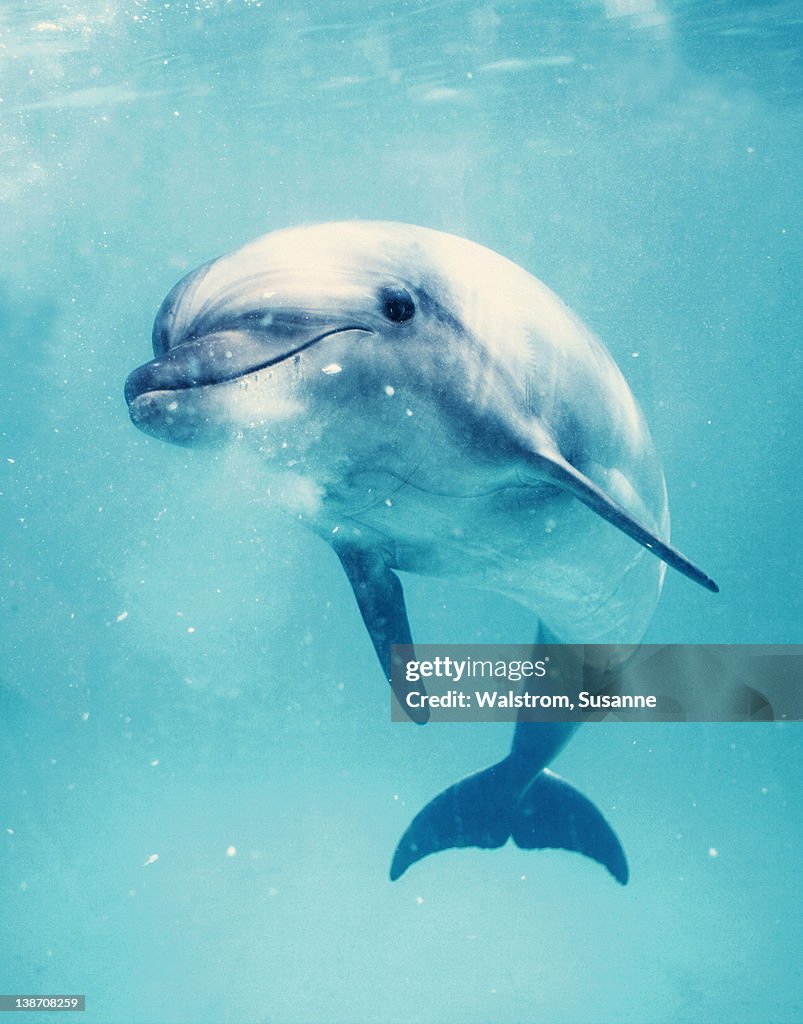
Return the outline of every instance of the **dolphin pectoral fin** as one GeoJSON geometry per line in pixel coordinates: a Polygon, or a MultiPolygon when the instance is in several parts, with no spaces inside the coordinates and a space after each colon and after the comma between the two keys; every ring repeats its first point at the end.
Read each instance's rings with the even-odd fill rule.
{"type": "Polygon", "coordinates": [[[396,848],[390,871],[390,878],[395,881],[413,864],[424,857],[442,850],[472,846],[491,849],[504,845],[511,835],[512,810],[515,803],[506,760],[467,778],[445,790],[422,809],[407,829],[396,848]]]}
{"type": "Polygon", "coordinates": [[[392,644],[413,645],[401,581],[380,554],[354,546],[340,545],[336,551],[354,592],[361,614],[386,677],[399,703],[411,719],[418,724],[425,724],[430,718],[428,707],[411,708],[406,701],[407,695],[414,689],[420,693],[424,692],[421,684],[409,684],[402,680],[394,686],[392,670],[392,644]]]}
{"type": "Polygon", "coordinates": [[[675,548],[661,540],[657,535],[638,522],[628,511],[612,499],[586,476],[557,454],[539,454],[538,459],[550,480],[575,496],[594,512],[645,547],[668,565],[711,592],[718,593],[719,588],[715,581],[675,548]]]}
{"type": "Polygon", "coordinates": [[[515,843],[522,849],[558,848],[579,852],[603,865],[623,885],[627,883],[629,874],[626,858],[618,838],[600,811],[590,800],[559,776],[545,769],[530,784],[519,799],[513,819],[512,834],[515,843]]]}

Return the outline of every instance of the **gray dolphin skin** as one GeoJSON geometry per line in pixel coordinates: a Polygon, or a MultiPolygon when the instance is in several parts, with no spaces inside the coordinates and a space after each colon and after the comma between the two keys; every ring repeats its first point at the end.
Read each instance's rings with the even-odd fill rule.
{"type": "MultiPolygon", "coordinates": [[[[331,545],[342,563],[386,677],[391,684],[391,645],[412,643],[399,571],[457,581],[510,596],[539,617],[541,639],[584,644],[636,644],[642,637],[660,595],[666,564],[715,593],[717,584],[669,544],[669,517],[664,476],[646,425],[625,380],[605,348],[555,294],[523,269],[481,245],[435,230],[388,222],[343,222],[278,230],[191,272],[167,294],[152,329],[155,358],[130,374],[124,390],[133,424],[153,437],[187,446],[241,445],[256,453],[264,466],[266,483],[292,513],[331,545]]],[[[440,794],[417,816],[399,843],[390,872],[394,879],[427,854],[454,847],[499,847],[511,838],[521,847],[577,850],[601,863],[624,885],[629,871],[617,837],[594,804],[547,768],[577,726],[519,721],[508,757],[440,794]]],[[[422,723],[429,713],[417,709],[410,716],[422,723]]],[[[407,691],[400,686],[395,693],[404,708],[407,691]]]]}

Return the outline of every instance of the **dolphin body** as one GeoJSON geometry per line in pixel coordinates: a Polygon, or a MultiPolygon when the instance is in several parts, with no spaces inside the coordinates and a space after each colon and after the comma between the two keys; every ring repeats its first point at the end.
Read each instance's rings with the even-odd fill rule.
{"type": "MultiPolygon", "coordinates": [[[[133,424],[155,437],[186,446],[246,444],[263,458],[272,490],[339,555],[386,676],[391,681],[391,644],[412,644],[399,571],[453,580],[499,592],[521,602],[540,618],[542,639],[585,644],[635,644],[640,640],[658,601],[666,563],[714,592],[717,584],[668,544],[669,519],[664,475],[642,415],[620,371],[604,347],[556,295],[519,266],[473,242],[429,229],[390,222],[342,222],[275,231],[186,275],[164,299],[153,328],[154,358],[128,376],[125,392],[133,424]]],[[[574,849],[602,863],[621,884],[628,880],[626,857],[615,834],[593,803],[547,768],[577,724],[518,722],[509,756],[443,792],[416,817],[398,845],[390,873],[394,879],[428,853],[457,846],[498,847],[511,837],[522,848],[574,849]]],[[[426,710],[410,712],[424,722],[426,710]]]]}

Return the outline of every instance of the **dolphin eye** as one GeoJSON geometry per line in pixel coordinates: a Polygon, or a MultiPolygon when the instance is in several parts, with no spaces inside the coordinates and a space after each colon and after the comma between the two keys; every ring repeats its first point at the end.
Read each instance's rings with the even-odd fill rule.
{"type": "Polygon", "coordinates": [[[415,315],[415,305],[411,295],[404,288],[384,288],[380,296],[381,311],[384,317],[395,323],[403,323],[408,321],[415,315]]]}

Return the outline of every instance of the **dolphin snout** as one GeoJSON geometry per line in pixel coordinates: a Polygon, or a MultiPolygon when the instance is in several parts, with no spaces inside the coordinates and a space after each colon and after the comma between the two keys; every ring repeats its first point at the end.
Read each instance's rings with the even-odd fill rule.
{"type": "Polygon", "coordinates": [[[175,346],[156,358],[134,370],[126,380],[124,393],[128,405],[147,392],[181,390],[231,380],[263,365],[269,358],[269,348],[260,337],[240,332],[226,331],[190,340],[175,346]]]}
{"type": "Polygon", "coordinates": [[[181,390],[223,383],[280,363],[328,337],[347,332],[372,333],[369,328],[360,325],[302,324],[303,329],[275,333],[271,330],[257,331],[232,330],[216,332],[178,344],[132,372],[125,383],[125,397],[129,406],[142,395],[152,391],[181,390]]]}

